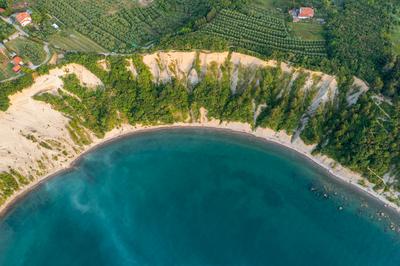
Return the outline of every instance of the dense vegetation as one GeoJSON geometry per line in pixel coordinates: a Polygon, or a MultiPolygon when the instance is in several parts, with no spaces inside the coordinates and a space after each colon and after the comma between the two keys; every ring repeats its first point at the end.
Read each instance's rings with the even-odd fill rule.
{"type": "Polygon", "coordinates": [[[10,0],[0,0],[0,8],[6,9],[7,7],[8,9],[8,2],[9,4],[10,0]]]}
{"type": "Polygon", "coordinates": [[[327,7],[329,17],[327,27],[329,49],[332,59],[337,61],[338,66],[347,68],[353,74],[367,80],[380,90],[382,87],[381,74],[384,70],[385,66],[390,67],[389,65],[393,59],[392,48],[391,43],[388,37],[390,32],[394,26],[395,21],[394,16],[400,6],[398,0],[379,1],[357,0],[345,0],[340,5],[327,7]]]}
{"type": "Polygon", "coordinates": [[[390,70],[386,71],[385,76],[384,93],[389,96],[395,98],[399,98],[400,96],[400,55],[393,64],[393,67],[390,68],[390,70]]]}
{"type": "MultiPolygon", "coordinates": [[[[377,99],[372,96],[367,94],[360,98],[359,102],[353,106],[349,107],[345,106],[343,103],[339,104],[339,110],[348,107],[346,111],[334,113],[331,117],[326,117],[320,121],[325,132],[322,137],[317,150],[322,152],[330,156],[351,169],[358,171],[362,170],[362,173],[367,176],[375,183],[382,187],[384,184],[381,179],[385,174],[390,172],[392,175],[399,176],[400,172],[400,105],[398,102],[394,103],[379,103],[377,99]]],[[[397,184],[397,189],[400,189],[400,184],[397,184]]]]}
{"type": "Polygon", "coordinates": [[[65,87],[57,94],[42,94],[36,98],[51,103],[54,107],[72,118],[73,128],[77,129],[75,138],[78,144],[83,144],[88,141],[85,127],[101,137],[106,132],[124,122],[153,125],[177,122],[199,121],[201,106],[208,110],[208,117],[228,121],[238,121],[248,123],[255,127],[267,127],[277,130],[284,130],[291,135],[302,129],[301,138],[308,144],[318,144],[316,151],[326,154],[352,169],[363,174],[380,189],[386,186],[399,186],[398,181],[383,183],[383,176],[388,173],[399,178],[400,170],[400,105],[398,101],[386,102],[372,93],[365,93],[354,106],[349,103],[346,96],[354,90],[352,79],[339,79],[339,95],[333,100],[321,105],[315,112],[307,112],[319,89],[320,77],[303,72],[289,73],[276,68],[264,68],[252,69],[234,66],[228,59],[221,67],[211,63],[206,73],[202,73],[198,65],[193,66],[203,79],[197,84],[188,84],[187,80],[173,80],[169,83],[154,83],[150,72],[138,56],[131,57],[138,73],[136,78],[127,70],[125,58],[108,58],[111,68],[110,73],[100,69],[97,64],[98,57],[79,55],[73,55],[68,59],[83,64],[101,78],[104,83],[104,87],[92,90],[82,87],[74,76],[65,77],[65,87]],[[238,72],[238,84],[232,88],[232,74],[238,72]],[[303,89],[308,82],[308,90],[303,89]]]}
{"type": "Polygon", "coordinates": [[[0,19],[0,40],[3,40],[10,36],[11,34],[15,32],[15,31],[14,27],[8,24],[0,19]]]}
{"type": "Polygon", "coordinates": [[[2,83],[0,83],[0,111],[5,111],[8,109],[9,105],[9,101],[8,96],[11,95],[28,87],[33,83],[33,79],[32,74],[28,74],[23,77],[18,79],[2,83]]]}
{"type": "MultiPolygon", "coordinates": [[[[386,173],[390,175],[386,177],[387,181],[392,176],[400,176],[400,120],[399,113],[400,103],[398,100],[394,102],[387,102],[370,92],[362,95],[356,104],[349,106],[346,101],[338,101],[322,106],[317,111],[310,119],[305,129],[302,133],[302,139],[307,143],[319,143],[315,152],[321,152],[328,155],[344,165],[355,171],[360,172],[367,177],[381,189],[386,185],[383,178],[386,173]]],[[[400,185],[397,180],[394,184],[398,192],[400,185]]]]}
{"type": "Polygon", "coordinates": [[[7,198],[14,194],[14,192],[18,191],[19,188],[28,184],[32,181],[22,175],[16,171],[12,169],[11,168],[9,172],[4,172],[0,173],[0,206],[4,203],[7,198]]]}

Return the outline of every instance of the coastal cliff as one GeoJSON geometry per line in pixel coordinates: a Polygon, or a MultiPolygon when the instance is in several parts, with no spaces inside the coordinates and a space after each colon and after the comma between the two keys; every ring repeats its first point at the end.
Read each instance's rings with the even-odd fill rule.
{"type": "Polygon", "coordinates": [[[381,188],[374,188],[374,183],[330,158],[323,150],[325,139],[319,137],[314,127],[318,128],[322,116],[328,117],[328,110],[336,108],[340,99],[349,109],[368,93],[368,85],[356,78],[348,82],[345,93],[341,87],[343,83],[333,76],[322,73],[294,67],[277,61],[266,61],[240,53],[175,52],[161,52],[152,54],[122,58],[90,59],[72,59],[68,64],[54,68],[47,74],[35,78],[33,85],[11,96],[8,110],[0,113],[0,205],[2,210],[16,197],[57,171],[68,168],[76,158],[96,145],[122,135],[150,128],[178,126],[200,126],[229,129],[246,133],[285,145],[300,152],[342,179],[359,187],[390,204],[387,198],[392,200],[397,197],[396,191],[386,186],[383,195],[381,188]]]}

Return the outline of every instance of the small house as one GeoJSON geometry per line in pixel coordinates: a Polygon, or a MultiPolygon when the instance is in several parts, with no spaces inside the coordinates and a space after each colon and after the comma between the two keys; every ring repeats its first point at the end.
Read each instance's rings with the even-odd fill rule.
{"type": "Polygon", "coordinates": [[[298,18],[301,19],[309,19],[314,17],[314,9],[310,7],[301,7],[299,11],[298,18]]]}
{"type": "Polygon", "coordinates": [[[21,12],[16,15],[16,19],[19,24],[24,27],[32,23],[32,19],[31,15],[27,12],[21,12]]]}
{"type": "Polygon", "coordinates": [[[0,7],[0,14],[6,12],[6,10],[5,9],[0,7]]]}
{"type": "Polygon", "coordinates": [[[19,65],[15,65],[12,69],[15,73],[19,73],[21,70],[21,66],[19,65]]]}
{"type": "Polygon", "coordinates": [[[301,7],[298,9],[293,9],[289,10],[289,14],[293,17],[293,21],[295,22],[299,22],[299,21],[313,18],[315,13],[313,8],[309,7],[301,7]]]}
{"type": "Polygon", "coordinates": [[[13,64],[16,65],[23,65],[24,64],[22,58],[18,56],[15,56],[13,59],[13,64]]]}

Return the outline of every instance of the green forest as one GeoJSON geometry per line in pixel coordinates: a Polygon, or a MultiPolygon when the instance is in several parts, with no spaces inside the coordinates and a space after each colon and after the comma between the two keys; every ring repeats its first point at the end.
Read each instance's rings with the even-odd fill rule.
{"type": "Polygon", "coordinates": [[[0,40],[2,40],[6,38],[11,35],[11,34],[15,32],[15,31],[14,27],[1,20],[0,21],[0,40]]]}

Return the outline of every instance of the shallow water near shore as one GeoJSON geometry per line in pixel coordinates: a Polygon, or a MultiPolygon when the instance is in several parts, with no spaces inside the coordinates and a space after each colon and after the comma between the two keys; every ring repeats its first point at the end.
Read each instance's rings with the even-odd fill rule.
{"type": "Polygon", "coordinates": [[[388,227],[393,220],[382,216],[379,204],[329,177],[305,159],[293,152],[254,138],[232,133],[202,129],[170,129],[147,132],[119,140],[85,155],[73,170],[48,180],[17,203],[0,221],[0,265],[219,265],[400,265],[400,237],[388,227]]]}

